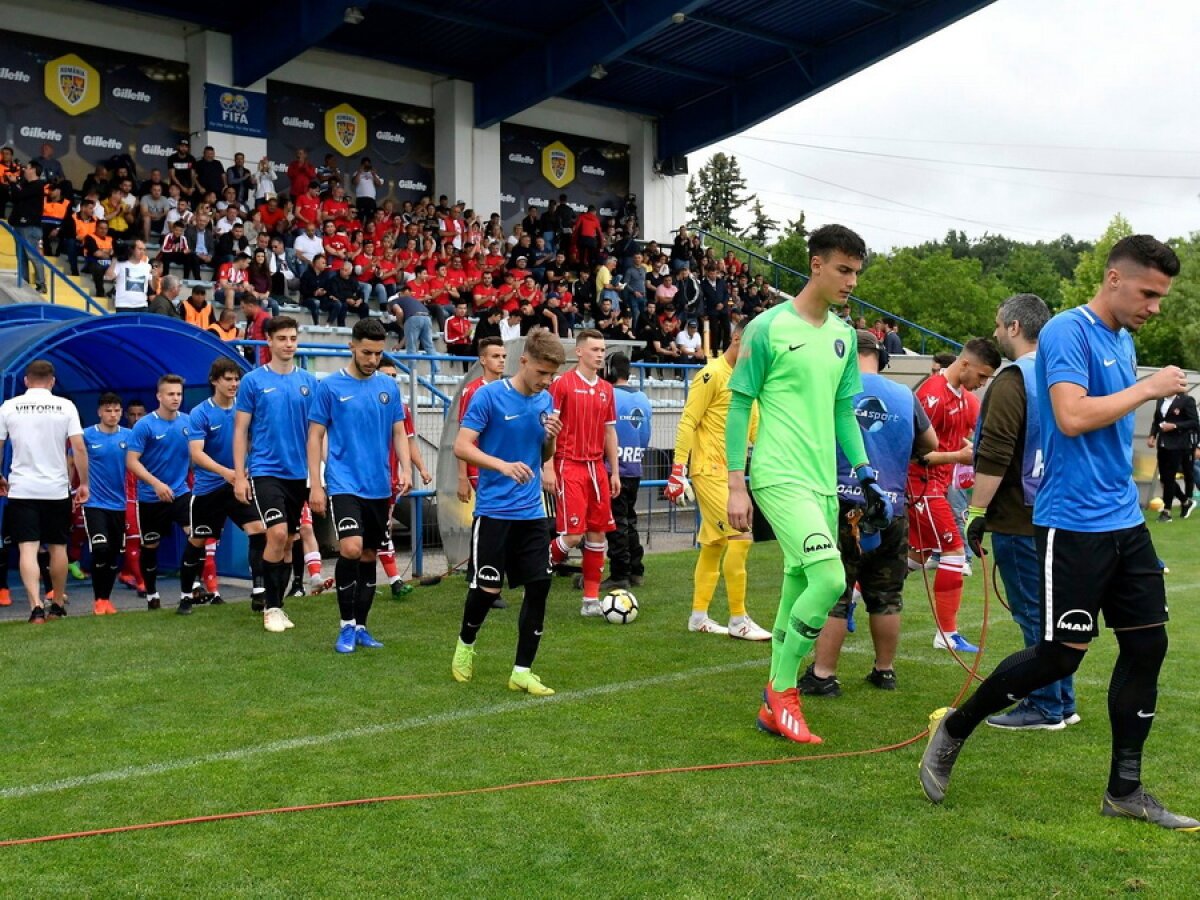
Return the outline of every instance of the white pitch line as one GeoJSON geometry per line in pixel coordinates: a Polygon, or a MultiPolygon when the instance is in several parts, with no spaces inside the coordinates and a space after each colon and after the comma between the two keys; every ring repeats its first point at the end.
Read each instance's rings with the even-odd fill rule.
{"type": "Polygon", "coordinates": [[[420,728],[510,713],[535,711],[545,706],[589,699],[599,696],[707,677],[751,667],[767,668],[767,658],[748,660],[587,688],[578,691],[560,692],[550,697],[527,703],[513,702],[439,713],[322,734],[294,737],[236,749],[77,776],[46,782],[0,789],[0,799],[15,799],[101,784],[124,781],[192,768],[212,763],[235,762],[258,756],[326,745],[352,739],[414,730],[420,728]]]}

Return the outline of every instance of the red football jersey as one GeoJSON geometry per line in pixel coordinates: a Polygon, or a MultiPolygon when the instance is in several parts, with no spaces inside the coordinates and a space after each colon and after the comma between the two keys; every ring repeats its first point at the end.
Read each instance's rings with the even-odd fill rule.
{"type": "MultiPolygon", "coordinates": [[[[460,425],[469,408],[469,404],[473,396],[485,383],[489,383],[481,376],[464,386],[461,396],[458,414],[458,421],[460,425]]],[[[478,468],[468,464],[467,469],[468,478],[478,478],[478,468]]]]}
{"type": "Polygon", "coordinates": [[[602,462],[604,458],[604,446],[607,426],[616,424],[615,401],[612,386],[598,376],[595,382],[589,383],[575,368],[554,382],[550,389],[555,409],[560,414],[563,426],[558,436],[556,448],[556,459],[584,462],[602,462]]]}
{"type": "MultiPolygon", "coordinates": [[[[939,374],[930,376],[915,391],[915,396],[926,412],[937,435],[939,452],[956,452],[963,448],[965,439],[974,439],[974,432],[980,404],[978,399],[968,391],[952,389],[945,377],[939,374]]],[[[925,467],[915,463],[909,469],[910,477],[944,489],[948,486],[954,472],[954,464],[949,464],[925,467]]]]}
{"type": "MultiPolygon", "coordinates": [[[[399,460],[396,454],[394,445],[389,439],[389,455],[388,462],[389,472],[394,484],[398,471],[399,460]]],[[[405,417],[403,424],[405,432],[407,438],[411,439],[415,437],[415,431],[412,414],[408,404],[403,404],[403,408],[405,417]]]]}

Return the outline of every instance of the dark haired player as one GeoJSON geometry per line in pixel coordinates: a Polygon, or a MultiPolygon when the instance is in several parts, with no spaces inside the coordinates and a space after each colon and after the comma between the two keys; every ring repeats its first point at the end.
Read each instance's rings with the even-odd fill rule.
{"type": "MultiPolygon", "coordinates": [[[[249,541],[261,546],[264,527],[253,506],[240,502],[234,494],[233,446],[235,413],[234,406],[242,376],[242,368],[229,357],[220,356],[211,363],[208,380],[213,390],[212,396],[192,410],[186,427],[191,459],[195,473],[190,513],[191,529],[181,564],[181,571],[190,570],[189,578],[194,580],[204,561],[207,542],[220,539],[227,518],[245,532],[249,541]]],[[[260,552],[249,555],[253,589],[262,589],[262,557],[260,552]]],[[[219,593],[213,593],[211,603],[222,603],[219,593]]]]}
{"type": "Polygon", "coordinates": [[[334,576],[341,623],[334,649],[339,653],[352,653],[358,647],[379,648],[384,645],[372,637],[366,627],[376,588],[376,554],[386,544],[394,478],[398,494],[407,494],[411,487],[410,459],[403,403],[395,379],[377,373],[387,334],[381,322],[368,318],[355,323],[350,344],[351,364],[320,382],[308,415],[307,460],[310,484],[309,505],[316,516],[330,512],[340,545],[334,576]],[[394,451],[399,464],[389,472],[390,453],[394,451]]]}
{"type": "Polygon", "coordinates": [[[922,789],[934,804],[943,801],[953,766],[968,736],[988,717],[1042,687],[1076,672],[1098,630],[1100,612],[1115,635],[1119,650],[1108,692],[1112,750],[1108,784],[1100,807],[1103,816],[1139,819],[1172,830],[1200,832],[1200,820],[1170,812],[1143,787],[1141,780],[1142,751],[1157,711],[1157,679],[1167,648],[1167,607],[1163,573],[1141,511],[1131,465],[1135,410],[1145,402],[1172,396],[1187,389],[1186,373],[1169,365],[1139,382],[1132,336],[1156,313],[1181,267],[1172,249],[1145,234],[1118,240],[1107,258],[1103,280],[1089,304],[1056,314],[1040,333],[1036,363],[1037,398],[1045,469],[1034,507],[1034,526],[1041,571],[1042,641],[1005,658],[960,709],[942,708],[930,715],[930,739],[919,766],[922,789]]]}
{"type": "Polygon", "coordinates": [[[958,633],[957,615],[962,599],[964,569],[966,565],[965,546],[957,518],[947,497],[957,464],[973,464],[972,442],[980,404],[972,392],[983,387],[1002,363],[999,351],[989,340],[977,338],[968,341],[955,361],[940,372],[929,376],[913,391],[938,436],[938,449],[915,460],[909,467],[908,492],[912,505],[909,521],[910,569],[919,569],[934,552],[939,554],[933,586],[937,628],[932,645],[939,649],[951,648],[958,653],[975,653],[979,650],[958,633]]]}
{"type": "Polygon", "coordinates": [[[265,630],[278,634],[294,626],[282,608],[289,583],[291,544],[299,530],[301,511],[308,494],[306,447],[309,409],[317,386],[317,378],[294,363],[298,340],[298,325],[292,317],[280,316],[268,319],[264,326],[271,360],[243,377],[235,400],[234,472],[234,494],[241,503],[253,502],[266,533],[262,557],[265,608],[263,621],[265,630]]]}
{"type": "Polygon", "coordinates": [[[83,430],[83,439],[87,448],[89,464],[88,473],[89,495],[84,507],[84,518],[92,560],[93,610],[96,615],[117,614],[110,598],[120,566],[118,557],[124,545],[126,518],[126,454],[132,431],[120,425],[122,406],[120,397],[111,391],[100,395],[98,406],[98,423],[83,430]]]}
{"type": "Polygon", "coordinates": [[[869,463],[855,414],[853,398],[863,389],[856,360],[856,332],[834,314],[833,308],[847,302],[866,257],[866,246],[858,235],[843,226],[828,225],[810,234],[811,278],[792,302],[781,304],[759,315],[747,327],[729,387],[732,392],[726,427],[726,451],[729,487],[728,520],[737,531],[750,530],[753,511],[744,476],[752,404],[757,401],[760,416],[752,474],[755,501],[773,527],[784,553],[784,572],[779,609],[773,630],[771,669],[757,723],[762,729],[800,743],[821,743],[810,731],[801,711],[797,685],[799,665],[817,638],[829,612],[844,591],[845,577],[836,539],[838,516],[836,447],[841,447],[863,491],[865,519],[882,531],[891,519],[891,506],[869,463]]]}
{"type": "Polygon", "coordinates": [[[538,472],[543,463],[553,457],[561,423],[547,389],[566,356],[558,337],[541,328],[528,336],[516,375],[487,385],[477,391],[453,445],[456,456],[480,470],[467,575],[469,588],[451,670],[455,681],[466,682],[473,678],[476,637],[506,578],[510,588],[525,586],[519,619],[517,653],[507,687],[536,696],[550,696],[555,692],[530,670],[540,643],[552,572],[546,554],[548,516],[538,472]]]}
{"type": "MultiPolygon", "coordinates": [[[[141,567],[149,609],[161,609],[161,600],[157,589],[158,547],[165,533],[174,523],[187,532],[190,526],[190,494],[188,484],[190,460],[186,430],[187,416],[180,413],[183,397],[184,379],[176,374],[166,374],[159,378],[156,391],[158,408],[139,420],[132,430],[127,452],[126,468],[138,478],[138,512],[139,530],[142,537],[141,567]]],[[[177,612],[184,615],[190,612],[195,573],[180,570],[181,599],[177,612]]]]}

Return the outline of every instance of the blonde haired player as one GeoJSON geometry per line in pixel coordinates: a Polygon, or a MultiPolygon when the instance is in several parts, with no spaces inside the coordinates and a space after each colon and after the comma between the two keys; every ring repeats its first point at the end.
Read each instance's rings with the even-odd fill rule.
{"type": "MultiPolygon", "coordinates": [[[[677,430],[672,471],[663,495],[676,504],[688,493],[689,483],[698,503],[701,517],[699,536],[700,550],[695,569],[693,601],[688,631],[724,635],[742,640],[767,641],[772,635],[753,621],[747,613],[745,604],[747,575],[746,562],[752,541],[752,534],[738,532],[729,525],[726,511],[729,490],[725,440],[726,421],[731,393],[728,384],[736,360],[745,323],[745,319],[736,325],[730,345],[724,353],[710,361],[693,379],[677,430]],[[722,572],[725,580],[730,616],[728,627],[720,625],[707,614],[722,572]]],[[[752,411],[749,439],[753,442],[757,429],[757,411],[752,411]]]]}

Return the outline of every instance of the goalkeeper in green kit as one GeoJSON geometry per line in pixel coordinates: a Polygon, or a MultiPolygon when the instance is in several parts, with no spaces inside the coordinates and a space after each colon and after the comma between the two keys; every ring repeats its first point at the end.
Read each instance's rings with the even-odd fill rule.
{"type": "Polygon", "coordinates": [[[754,499],[774,530],[785,557],[780,604],[773,631],[770,674],[758,718],[759,728],[800,743],[821,743],[821,739],[810,732],[801,711],[797,682],[801,661],[812,648],[831,609],[846,587],[836,535],[838,514],[836,440],[861,483],[866,504],[861,526],[862,549],[869,550],[891,517],[891,505],[869,464],[854,409],[854,396],[863,390],[857,365],[856,332],[832,313],[830,306],[846,304],[866,258],[866,245],[856,233],[840,225],[827,225],[809,235],[811,277],[795,299],[763,312],[747,326],[732,379],[726,435],[729,476],[728,517],[733,529],[749,530],[753,511],[744,476],[751,405],[757,400],[760,419],[752,475],[754,499]]]}

